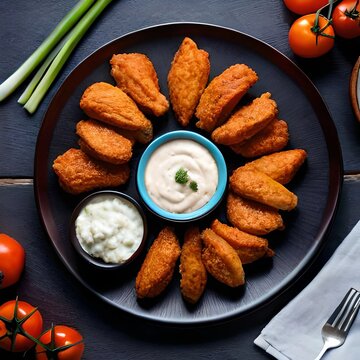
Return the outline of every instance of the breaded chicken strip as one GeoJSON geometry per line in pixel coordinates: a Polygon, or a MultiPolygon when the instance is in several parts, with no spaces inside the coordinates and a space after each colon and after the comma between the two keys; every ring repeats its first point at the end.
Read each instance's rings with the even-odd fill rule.
{"type": "Polygon", "coordinates": [[[243,97],[250,87],[254,85],[258,79],[258,77],[254,70],[244,64],[235,64],[213,79],[206,88],[201,97],[195,113],[196,117],[200,120],[196,124],[197,127],[210,132],[223,123],[239,101],[243,97]]]}
{"type": "Polygon", "coordinates": [[[208,272],[217,280],[231,287],[236,287],[245,284],[245,276],[241,261],[235,250],[223,239],[216,234],[212,229],[205,229],[201,235],[204,245],[204,249],[202,255],[203,262],[208,272]]]}
{"type": "Polygon", "coordinates": [[[133,100],[120,89],[107,83],[101,82],[93,84],[86,89],[81,98],[80,103],[81,108],[89,117],[109,124],[122,129],[136,131],[141,131],[145,137],[152,137],[153,129],[151,123],[138,108],[133,100]]]}
{"type": "Polygon", "coordinates": [[[306,159],[307,155],[306,151],[301,149],[294,149],[276,153],[262,157],[246,164],[244,167],[258,170],[266,174],[276,181],[283,185],[289,183],[293,178],[299,169],[306,159]]]}
{"type": "Polygon", "coordinates": [[[210,69],[209,55],[206,51],[199,49],[194,41],[186,36],[176,53],[172,62],[168,77],[168,83],[170,99],[176,118],[182,126],[187,126],[195,111],[195,109],[206,86],[209,77],[210,69]]]}
{"type": "Polygon", "coordinates": [[[99,188],[120,186],[128,181],[130,173],[130,170],[128,164],[117,165],[107,164],[91,158],[80,149],[71,148],[63,154],[58,156],[54,161],[53,168],[59,179],[60,186],[67,192],[74,194],[85,192],[99,188]]]}
{"type": "Polygon", "coordinates": [[[134,100],[139,107],[144,113],[157,116],[162,116],[169,110],[169,104],[165,96],[160,91],[157,74],[153,65],[149,58],[146,55],[138,53],[127,53],[113,55],[110,61],[111,67],[111,74],[114,78],[118,87],[134,100]]]}
{"type": "Polygon", "coordinates": [[[284,225],[282,217],[276,209],[267,206],[250,200],[245,199],[229,191],[227,199],[227,218],[232,225],[245,232],[256,235],[265,235],[275,230],[280,230],[284,229],[284,225]]]}
{"type": "Polygon", "coordinates": [[[140,270],[137,275],[135,287],[137,296],[139,298],[152,298],[158,296],[165,289],[172,279],[176,263],[180,255],[180,246],[173,229],[166,227],[161,230],[158,236],[154,241],[149,250],[142,265],[140,270]]]}
{"type": "Polygon", "coordinates": [[[211,228],[215,233],[221,237],[231,245],[236,251],[241,260],[242,264],[246,264],[251,263],[261,258],[266,257],[272,257],[274,253],[268,246],[268,242],[266,239],[253,235],[247,233],[242,231],[237,228],[229,226],[220,222],[220,221],[216,219],[212,222],[211,228]]]}
{"type": "Polygon", "coordinates": [[[242,107],[234,113],[226,123],[213,131],[211,136],[214,141],[219,144],[230,145],[237,144],[249,139],[268,125],[276,116],[278,112],[276,102],[270,98],[271,94],[267,92],[263,94],[258,98],[254,99],[251,103],[242,107]]]}
{"type": "Polygon", "coordinates": [[[288,126],[286,122],[282,120],[274,119],[266,127],[249,139],[239,144],[235,144],[230,146],[233,151],[238,154],[246,158],[251,158],[273,153],[281,150],[287,145],[289,138],[288,126]]]}
{"type": "Polygon", "coordinates": [[[297,196],[287,189],[282,185],[264,173],[255,169],[250,169],[243,166],[236,169],[230,177],[229,181],[231,189],[237,194],[248,199],[273,207],[272,208],[290,211],[296,207],[298,201],[297,196]]]}
{"type": "Polygon", "coordinates": [[[181,276],[180,285],[182,295],[185,300],[190,303],[195,304],[204,292],[207,280],[207,273],[201,258],[202,250],[202,242],[199,230],[197,227],[191,227],[186,231],[180,257],[180,272],[181,276]]]}
{"type": "Polygon", "coordinates": [[[94,120],[82,120],[76,124],[76,134],[80,137],[79,144],[82,150],[91,156],[97,159],[114,164],[122,164],[128,162],[132,156],[132,142],[128,139],[118,134],[116,131],[109,127],[94,120]]]}

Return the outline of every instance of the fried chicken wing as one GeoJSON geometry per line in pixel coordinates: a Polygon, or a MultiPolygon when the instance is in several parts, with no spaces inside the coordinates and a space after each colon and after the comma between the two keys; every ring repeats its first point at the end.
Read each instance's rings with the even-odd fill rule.
{"type": "Polygon", "coordinates": [[[246,264],[251,263],[261,258],[266,257],[272,257],[274,253],[268,246],[268,241],[265,239],[242,231],[237,228],[229,226],[220,222],[216,218],[211,225],[211,229],[218,235],[228,242],[236,251],[241,260],[242,264],[246,264]]]}
{"type": "Polygon", "coordinates": [[[204,245],[204,249],[202,255],[203,262],[208,272],[217,280],[231,287],[236,287],[245,284],[245,275],[241,261],[235,250],[223,239],[210,229],[205,229],[201,234],[204,245]]]}
{"type": "Polygon", "coordinates": [[[195,111],[195,109],[206,86],[209,77],[210,69],[209,55],[206,51],[199,49],[194,41],[190,38],[186,37],[180,46],[173,59],[168,76],[168,85],[171,104],[178,122],[183,126],[188,125],[195,111]]]}
{"type": "Polygon", "coordinates": [[[91,158],[80,149],[71,148],[63,154],[58,156],[53,163],[53,168],[59,179],[60,186],[67,192],[74,194],[85,192],[99,188],[120,186],[128,181],[130,173],[130,170],[128,164],[114,165],[101,162],[91,158]]]}
{"type": "Polygon", "coordinates": [[[204,91],[197,106],[195,115],[199,120],[196,124],[197,127],[210,132],[223,123],[239,101],[243,97],[250,87],[254,85],[258,79],[258,77],[254,70],[244,64],[235,64],[213,79],[204,91]]]}
{"type": "Polygon", "coordinates": [[[152,298],[161,294],[170,282],[173,276],[175,266],[181,252],[179,243],[173,229],[166,227],[160,231],[160,232],[152,244],[138,273],[136,279],[135,287],[137,296],[139,298],[152,298]]]}
{"type": "Polygon", "coordinates": [[[283,219],[277,210],[268,206],[249,200],[243,198],[230,191],[227,198],[227,218],[232,225],[245,232],[255,235],[265,235],[275,230],[280,230],[284,229],[283,219]]]}
{"type": "Polygon", "coordinates": [[[76,124],[76,134],[80,137],[79,144],[82,150],[89,155],[97,159],[114,164],[122,164],[128,162],[132,156],[132,142],[128,139],[120,135],[114,130],[109,127],[94,120],[82,120],[76,124]]]}
{"type": "Polygon", "coordinates": [[[157,116],[162,116],[169,110],[169,104],[165,96],[160,91],[157,74],[151,61],[146,55],[138,53],[125,53],[113,55],[110,61],[111,67],[111,74],[115,80],[118,87],[134,100],[135,102],[144,113],[157,116]]]}
{"type": "Polygon", "coordinates": [[[80,101],[80,107],[89,117],[126,130],[141,131],[145,137],[152,137],[153,128],[151,123],[138,108],[133,100],[120,89],[107,83],[101,82],[93,84],[86,89],[83,94],[80,101]]]}
{"type": "Polygon", "coordinates": [[[197,227],[191,227],[186,231],[180,257],[180,275],[181,273],[180,287],[183,298],[188,302],[194,304],[197,302],[203,293],[207,282],[207,272],[201,258],[202,250],[202,242],[199,230],[197,227]]]}
{"type": "Polygon", "coordinates": [[[273,153],[281,150],[287,145],[289,138],[288,126],[286,122],[282,120],[274,119],[266,127],[249,139],[239,144],[235,144],[230,146],[233,151],[238,154],[246,158],[252,158],[264,155],[273,153]]]}
{"type": "Polygon", "coordinates": [[[307,155],[306,151],[301,149],[294,149],[275,153],[262,157],[246,164],[244,167],[258,170],[266,174],[276,181],[283,185],[289,183],[293,178],[299,169],[306,159],[307,155]]]}
{"type": "Polygon", "coordinates": [[[214,141],[219,144],[230,145],[237,144],[249,139],[268,125],[275,117],[278,111],[276,102],[270,98],[271,94],[267,92],[263,94],[258,98],[254,99],[251,103],[242,107],[233,114],[227,122],[213,131],[211,136],[214,141]]]}
{"type": "Polygon", "coordinates": [[[229,180],[231,189],[237,194],[248,199],[273,207],[272,208],[290,211],[296,207],[298,201],[297,196],[287,189],[282,185],[264,173],[255,169],[250,169],[243,166],[234,171],[229,180]]]}

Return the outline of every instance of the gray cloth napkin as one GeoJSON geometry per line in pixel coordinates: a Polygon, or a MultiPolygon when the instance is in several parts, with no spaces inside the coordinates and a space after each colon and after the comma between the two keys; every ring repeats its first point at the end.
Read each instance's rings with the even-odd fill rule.
{"type": "MultiPolygon", "coordinates": [[[[302,292],[277,314],[262,331],[260,335],[255,339],[254,343],[276,358],[283,360],[312,360],[317,356],[323,345],[321,330],[324,324],[351,287],[360,291],[360,220],[344,240],[320,272],[302,292]]],[[[323,360],[334,360],[338,359],[355,360],[360,360],[360,312],[352,326],[345,342],[341,347],[330,350],[324,355],[323,360]]]]}

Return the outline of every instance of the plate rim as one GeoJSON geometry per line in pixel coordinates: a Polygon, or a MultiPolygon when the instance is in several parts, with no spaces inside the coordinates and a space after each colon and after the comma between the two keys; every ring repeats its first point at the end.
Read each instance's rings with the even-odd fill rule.
{"type": "MultiPolygon", "coordinates": [[[[324,244],[326,235],[330,231],[339,203],[343,179],[343,164],[341,148],[336,128],[325,101],[309,77],[289,58],[271,45],[253,36],[232,28],[209,23],[195,22],[170,22],[150,26],[138,29],[124,34],[100,46],[77,64],[65,78],[59,86],[50,102],[42,120],[36,143],[34,162],[34,192],[38,214],[47,235],[57,255],[70,273],[93,294],[112,306],[128,314],[147,320],[170,325],[207,325],[224,321],[250,313],[268,302],[279,296],[294,284],[310,267],[321,248],[324,244]],[[75,271],[56,245],[50,236],[51,224],[45,220],[43,209],[47,201],[44,196],[48,191],[46,181],[45,186],[40,189],[40,185],[44,176],[39,171],[42,158],[48,160],[48,151],[45,157],[41,151],[44,138],[43,134],[52,123],[58,121],[47,121],[54,111],[55,104],[60,96],[60,90],[69,83],[69,79],[75,76],[79,68],[87,63],[98,52],[118,42],[145,32],[156,32],[169,27],[179,31],[186,27],[195,27],[201,29],[202,34],[207,31],[218,31],[234,33],[247,41],[260,43],[265,51],[269,51],[286,64],[286,68],[282,71],[293,71],[296,76],[290,76],[302,90],[309,100],[313,96],[317,97],[316,108],[311,100],[312,107],[317,116],[325,138],[329,160],[329,194],[317,234],[314,239],[314,245],[300,262],[281,282],[265,295],[244,306],[240,312],[235,310],[208,318],[192,319],[166,319],[122,307],[95,290],[75,271]],[[317,115],[320,111],[325,113],[326,121],[317,115]],[[303,82],[311,86],[307,87],[300,86],[303,82]]],[[[267,59],[271,61],[276,64],[275,59],[267,59]]],[[[50,219],[52,224],[55,219],[50,219]]]]}

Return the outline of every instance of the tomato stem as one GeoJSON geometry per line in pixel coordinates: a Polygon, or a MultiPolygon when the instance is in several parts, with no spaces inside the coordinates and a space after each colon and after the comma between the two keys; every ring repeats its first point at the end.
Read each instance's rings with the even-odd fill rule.
{"type": "Polygon", "coordinates": [[[356,20],[360,15],[359,11],[357,9],[358,3],[359,5],[359,0],[357,0],[352,9],[348,10],[347,8],[344,13],[347,17],[349,17],[354,20],[356,20]]]}
{"type": "Polygon", "coordinates": [[[331,25],[332,21],[331,17],[333,5],[337,0],[329,0],[329,3],[317,10],[315,18],[314,25],[311,29],[311,31],[315,34],[316,38],[316,45],[318,45],[318,40],[319,36],[321,36],[334,39],[335,37],[331,35],[326,34],[324,31],[327,27],[331,25]],[[319,23],[319,18],[321,14],[321,11],[327,7],[330,5],[327,18],[327,22],[325,26],[322,28],[320,28],[319,23]]]}

